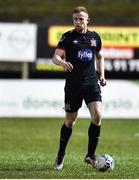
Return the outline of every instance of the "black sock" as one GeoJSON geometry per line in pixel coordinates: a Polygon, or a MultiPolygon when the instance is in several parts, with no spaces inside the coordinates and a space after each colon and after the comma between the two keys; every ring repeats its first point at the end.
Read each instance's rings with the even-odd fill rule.
{"type": "Polygon", "coordinates": [[[101,126],[98,126],[94,124],[91,122],[91,123],[88,130],[88,139],[89,137],[88,144],[88,151],[87,156],[93,157],[95,154],[96,149],[99,139],[100,134],[100,130],[101,126]]]}
{"type": "Polygon", "coordinates": [[[67,144],[72,132],[72,128],[68,128],[64,123],[61,129],[60,136],[60,142],[58,154],[60,156],[64,156],[65,155],[65,151],[67,144]]]}

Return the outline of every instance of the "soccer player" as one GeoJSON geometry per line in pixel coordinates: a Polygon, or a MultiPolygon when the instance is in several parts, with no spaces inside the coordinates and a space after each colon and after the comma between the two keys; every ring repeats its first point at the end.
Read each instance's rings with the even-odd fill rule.
{"type": "Polygon", "coordinates": [[[74,29],[63,34],[58,44],[53,57],[53,63],[63,67],[65,71],[66,76],[65,91],[65,106],[66,116],[65,121],[62,127],[61,126],[59,148],[56,159],[53,166],[54,170],[62,170],[63,166],[66,147],[72,132],[73,127],[74,127],[79,108],[82,106],[82,101],[84,100],[90,112],[91,120],[88,130],[88,150],[86,155],[84,161],[89,164],[94,165],[95,157],[95,153],[99,138],[100,134],[101,122],[101,110],[102,102],[100,85],[105,87],[106,83],[104,72],[104,60],[102,50],[102,45],[100,36],[94,31],[88,31],[88,24],[90,19],[87,11],[85,7],[80,6],[73,9],[73,19],[74,29]]]}

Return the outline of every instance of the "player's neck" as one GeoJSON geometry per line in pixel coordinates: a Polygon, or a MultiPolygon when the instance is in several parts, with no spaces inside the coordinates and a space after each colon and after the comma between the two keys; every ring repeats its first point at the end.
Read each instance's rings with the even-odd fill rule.
{"type": "Polygon", "coordinates": [[[85,34],[87,31],[87,29],[84,29],[81,33],[81,34],[85,34]]]}
{"type": "Polygon", "coordinates": [[[86,29],[88,28],[84,29],[81,31],[80,31],[76,29],[77,32],[81,34],[85,34],[86,33],[88,29],[86,29]]]}

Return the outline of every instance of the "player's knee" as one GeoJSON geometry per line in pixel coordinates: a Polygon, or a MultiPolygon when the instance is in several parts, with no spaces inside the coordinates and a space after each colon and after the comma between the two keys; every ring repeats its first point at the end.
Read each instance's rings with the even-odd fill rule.
{"type": "Polygon", "coordinates": [[[75,121],[66,121],[65,123],[67,127],[72,128],[74,127],[75,123],[75,121]]]}
{"type": "Polygon", "coordinates": [[[70,128],[73,128],[75,124],[75,118],[74,120],[70,119],[67,119],[65,122],[66,126],[70,128]]]}
{"type": "Polygon", "coordinates": [[[73,128],[74,126],[76,121],[77,113],[66,113],[66,119],[65,124],[68,126],[66,127],[73,128]]]}
{"type": "Polygon", "coordinates": [[[101,112],[100,111],[96,111],[94,114],[93,123],[97,125],[101,125],[101,112]]]}

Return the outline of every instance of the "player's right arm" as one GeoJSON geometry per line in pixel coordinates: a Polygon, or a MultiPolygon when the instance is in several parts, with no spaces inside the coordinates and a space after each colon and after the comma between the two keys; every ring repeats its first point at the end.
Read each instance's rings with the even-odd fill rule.
{"type": "Polygon", "coordinates": [[[73,65],[69,62],[66,62],[66,54],[64,49],[57,48],[55,51],[54,55],[52,61],[53,59],[53,63],[57,65],[62,66],[65,71],[70,71],[70,73],[73,69],[73,65]]]}

